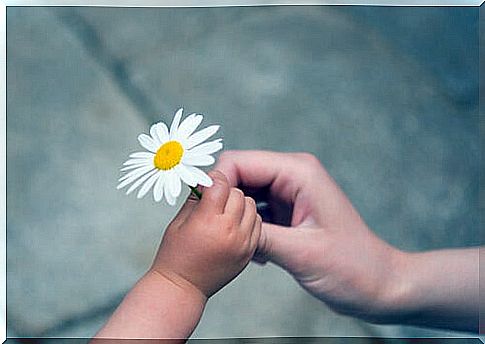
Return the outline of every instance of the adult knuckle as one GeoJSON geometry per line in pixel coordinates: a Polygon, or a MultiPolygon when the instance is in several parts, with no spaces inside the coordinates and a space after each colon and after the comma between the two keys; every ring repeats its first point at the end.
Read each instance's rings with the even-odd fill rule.
{"type": "Polygon", "coordinates": [[[307,152],[299,152],[301,153],[297,153],[299,157],[299,159],[310,165],[320,165],[320,161],[319,160],[314,154],[307,152]]]}
{"type": "Polygon", "coordinates": [[[230,150],[226,150],[222,152],[219,156],[219,160],[227,160],[229,158],[231,150],[230,152],[230,150]]]}
{"type": "Polygon", "coordinates": [[[225,163],[231,160],[234,153],[232,150],[228,150],[224,151],[220,154],[218,159],[220,164],[221,162],[225,163]]]}

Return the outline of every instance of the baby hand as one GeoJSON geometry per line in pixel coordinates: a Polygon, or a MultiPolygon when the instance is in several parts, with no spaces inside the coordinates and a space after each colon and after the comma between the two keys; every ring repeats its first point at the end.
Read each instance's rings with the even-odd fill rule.
{"type": "Polygon", "coordinates": [[[229,187],[226,177],[220,171],[214,171],[210,173],[214,182],[213,187],[203,189],[203,197],[200,201],[189,198],[186,203],[167,229],[153,264],[151,270],[173,280],[176,284],[181,280],[195,287],[207,297],[213,295],[238,275],[250,261],[257,247],[261,231],[261,218],[256,212],[255,202],[252,198],[244,196],[243,192],[236,188],[229,187]]]}

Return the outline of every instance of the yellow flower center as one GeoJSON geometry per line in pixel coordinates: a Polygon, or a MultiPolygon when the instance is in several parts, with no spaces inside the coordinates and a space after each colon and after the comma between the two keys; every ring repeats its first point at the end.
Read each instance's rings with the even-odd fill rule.
{"type": "Polygon", "coordinates": [[[164,144],[158,149],[154,158],[154,163],[155,167],[161,170],[169,170],[179,164],[182,158],[184,151],[183,147],[179,142],[175,141],[169,141],[164,144]]]}

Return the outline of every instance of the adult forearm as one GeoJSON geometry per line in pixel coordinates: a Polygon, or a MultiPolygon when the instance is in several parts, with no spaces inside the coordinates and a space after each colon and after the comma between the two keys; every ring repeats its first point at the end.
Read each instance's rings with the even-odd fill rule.
{"type": "MultiPolygon", "coordinates": [[[[167,276],[151,271],[144,276],[126,296],[118,308],[103,328],[97,333],[96,338],[118,338],[179,338],[183,339],[189,337],[199,321],[205,305],[206,297],[192,286],[174,276],[167,276]]],[[[97,343],[95,338],[92,343],[97,343]]]]}
{"type": "Polygon", "coordinates": [[[392,310],[386,322],[467,331],[477,332],[479,323],[479,248],[454,249],[434,251],[419,253],[403,253],[400,266],[401,272],[390,298],[389,308],[392,310]]]}

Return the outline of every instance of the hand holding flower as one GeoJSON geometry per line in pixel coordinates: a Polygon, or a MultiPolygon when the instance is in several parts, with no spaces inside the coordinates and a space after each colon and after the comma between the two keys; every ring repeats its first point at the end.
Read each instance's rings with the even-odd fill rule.
{"type": "Polygon", "coordinates": [[[129,293],[101,331],[97,334],[96,338],[187,338],[196,326],[201,316],[207,299],[236,277],[250,261],[257,247],[261,230],[261,217],[256,214],[255,202],[251,198],[247,197],[238,189],[229,187],[227,180],[222,173],[214,171],[209,174],[213,181],[213,186],[203,189],[204,197],[200,201],[190,197],[167,229],[154,262],[148,273],[141,279],[129,293]]]}
{"type": "Polygon", "coordinates": [[[210,173],[214,183],[212,187],[204,189],[204,196],[201,201],[189,198],[184,206],[177,216],[167,229],[151,270],[167,277],[174,276],[178,279],[183,279],[195,287],[207,297],[211,296],[238,275],[250,261],[256,249],[261,229],[261,217],[257,215],[254,199],[245,196],[239,189],[229,187],[226,177],[217,170],[210,173]]]}

